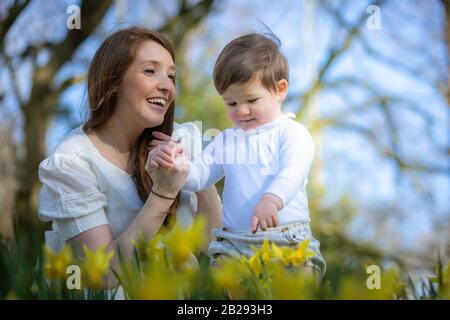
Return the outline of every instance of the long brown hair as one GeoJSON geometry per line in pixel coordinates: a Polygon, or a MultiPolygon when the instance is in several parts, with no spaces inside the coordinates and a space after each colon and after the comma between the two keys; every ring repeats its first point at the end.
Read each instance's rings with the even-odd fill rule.
{"type": "MultiPolygon", "coordinates": [[[[117,93],[125,73],[135,59],[138,46],[145,41],[150,40],[159,44],[168,51],[175,63],[175,52],[169,40],[160,33],[140,27],[130,27],[116,32],[106,38],[94,56],[89,68],[87,80],[90,116],[82,128],[87,132],[100,127],[106,123],[115,110],[117,102],[117,93]]],[[[171,103],[165,115],[162,124],[156,127],[144,129],[132,149],[130,158],[133,176],[140,198],[145,202],[151,190],[151,178],[144,168],[148,157],[148,147],[153,138],[152,131],[159,131],[171,136],[173,129],[175,102],[171,103]]],[[[177,207],[178,195],[169,211],[173,213],[177,207]]]]}

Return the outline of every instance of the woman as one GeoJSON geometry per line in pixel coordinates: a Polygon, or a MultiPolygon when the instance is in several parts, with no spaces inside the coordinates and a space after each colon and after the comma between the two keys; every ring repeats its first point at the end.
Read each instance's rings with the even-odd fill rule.
{"type": "MultiPolygon", "coordinates": [[[[87,80],[90,112],[89,120],[82,126],[72,131],[51,156],[40,163],[39,176],[43,185],[39,197],[39,217],[44,221],[53,221],[53,231],[46,233],[46,244],[56,251],[68,242],[77,256],[83,255],[82,246],[86,245],[92,250],[106,244],[107,250],[116,251],[119,247],[124,257],[131,257],[133,250],[132,241],[141,231],[148,240],[156,234],[170,212],[177,212],[181,209],[193,212],[192,195],[180,192],[188,173],[188,165],[179,163],[171,170],[157,169],[149,173],[146,168],[150,143],[154,138],[151,132],[160,131],[171,137],[173,128],[175,91],[175,60],[174,51],[169,41],[159,33],[137,27],[133,27],[115,32],[105,40],[96,53],[90,65],[87,80]]],[[[220,210],[217,191],[213,188],[197,194],[199,212],[209,212],[209,227],[213,228],[220,224],[220,210]]],[[[118,284],[111,272],[107,277],[106,288],[112,288],[118,284]]],[[[110,263],[113,268],[118,265],[118,253],[110,263]]],[[[180,157],[184,156],[182,146],[176,146],[180,157]]],[[[175,144],[171,140],[161,144],[175,144]]]]}

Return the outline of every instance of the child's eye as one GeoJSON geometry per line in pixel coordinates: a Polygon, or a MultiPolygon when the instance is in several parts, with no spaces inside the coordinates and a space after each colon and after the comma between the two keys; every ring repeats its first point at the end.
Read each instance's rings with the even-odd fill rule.
{"type": "Polygon", "coordinates": [[[251,99],[247,101],[250,103],[254,103],[260,98],[254,98],[256,99],[251,99]]]}
{"type": "Polygon", "coordinates": [[[231,107],[236,106],[236,102],[231,102],[229,103],[226,104],[231,107]]]}
{"type": "Polygon", "coordinates": [[[173,80],[175,79],[175,75],[173,74],[169,74],[168,77],[173,80]]]}

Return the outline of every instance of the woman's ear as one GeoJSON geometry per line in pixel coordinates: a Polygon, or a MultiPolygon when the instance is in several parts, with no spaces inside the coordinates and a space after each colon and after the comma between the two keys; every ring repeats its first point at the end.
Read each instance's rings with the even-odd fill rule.
{"type": "Polygon", "coordinates": [[[286,79],[283,79],[279,80],[276,87],[277,87],[277,91],[276,93],[280,103],[284,101],[286,97],[288,89],[288,83],[286,79]]]}

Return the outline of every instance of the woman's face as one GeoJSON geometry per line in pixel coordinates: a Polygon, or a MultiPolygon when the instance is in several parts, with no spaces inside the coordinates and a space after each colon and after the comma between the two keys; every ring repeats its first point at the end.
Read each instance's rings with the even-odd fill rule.
{"type": "Polygon", "coordinates": [[[124,75],[118,93],[118,102],[117,107],[122,117],[126,117],[127,121],[134,124],[145,128],[158,126],[163,122],[164,116],[172,102],[174,101],[176,93],[174,81],[176,69],[170,53],[163,47],[154,41],[148,40],[139,45],[135,59],[124,75]]]}

